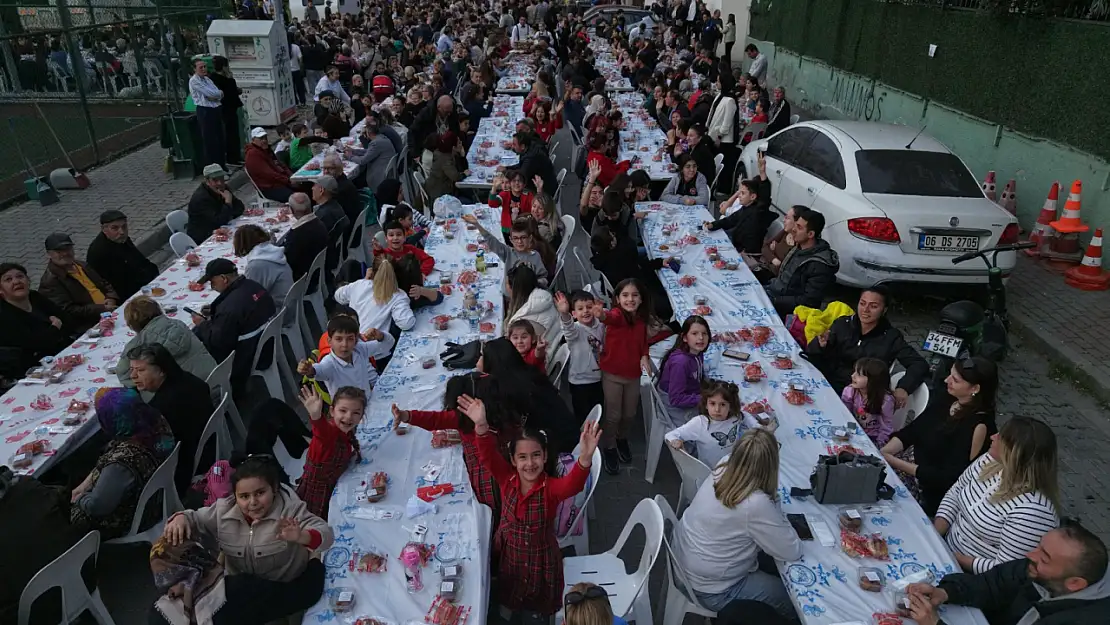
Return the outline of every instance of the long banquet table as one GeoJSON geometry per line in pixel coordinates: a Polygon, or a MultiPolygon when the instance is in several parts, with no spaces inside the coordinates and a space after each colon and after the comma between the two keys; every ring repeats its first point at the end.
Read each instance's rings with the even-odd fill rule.
{"type": "Polygon", "coordinates": [[[471,174],[456,184],[459,189],[490,189],[499,166],[512,166],[519,163],[519,157],[511,148],[511,143],[517,121],[523,118],[523,96],[495,96],[491,116],[483,118],[480,123],[468,154],[467,159],[471,174]]]}
{"type": "MultiPolygon", "coordinates": [[[[54,357],[81,355],[84,362],[73,369],[58,383],[44,385],[30,380],[23,380],[6,393],[0,401],[0,432],[5,436],[0,445],[0,458],[9,459],[21,445],[36,440],[48,440],[50,449],[44,454],[35,456],[32,466],[16,471],[25,475],[43,472],[94,434],[99,428],[91,404],[80,425],[63,425],[63,418],[71,400],[80,400],[92,404],[92,397],[100,387],[121,387],[114,369],[127,343],[136,334],[124,324],[122,313],[126,304],[122,304],[114,314],[115,327],[110,336],[91,338],[88,333],[54,357]]],[[[227,241],[206,240],[193,251],[202,259],[199,266],[189,268],[183,259],[178,259],[157,277],[148,287],[165,290],[164,294],[150,295],[164,308],[175,306],[178,311],[165,313],[192,326],[191,316],[184,311],[185,306],[196,310],[214,300],[217,294],[206,285],[203,291],[191,291],[188,284],[200,278],[208,261],[218,257],[228,258],[240,266],[246,261],[233,255],[230,235],[227,241]]],[[[294,219],[283,222],[278,221],[278,207],[265,208],[263,215],[240,217],[227,226],[232,232],[241,225],[255,224],[267,229],[277,238],[290,228],[294,219]]]]}
{"type": "MultiPolygon", "coordinates": [[[[427,280],[438,287],[445,271],[455,285],[442,304],[417,310],[415,327],[400,336],[391,361],[374,388],[365,417],[357,431],[363,457],[363,464],[344,473],[331,499],[329,521],[336,533],[335,544],[325,555],[327,587],[324,598],[305,614],[304,623],[339,622],[352,615],[374,617],[389,623],[421,622],[436,595],[441,579],[439,557],[461,565],[463,577],[456,603],[471,608],[467,623],[486,623],[492,513],[473,498],[460,447],[431,448],[431,433],[413,427],[404,437],[392,432],[391,405],[414,410],[442,410],[446,380],[457,374],[444,368],[438,357],[449,340],[460,344],[478,338],[485,340],[500,336],[503,313],[500,286],[505,266],[491,267],[477,281],[478,302],[492,302],[480,322],[493,323],[489,333],[473,329],[469,320],[458,317],[463,307],[463,288],[456,282],[463,271],[474,268],[474,253],[466,251],[466,245],[478,243],[478,232],[465,229],[461,221],[452,229],[453,239],[445,238],[443,225],[435,226],[427,239],[426,250],[436,260],[436,269],[427,280]],[[397,557],[409,539],[409,530],[419,523],[427,525],[426,543],[435,546],[438,555],[423,570],[424,589],[414,593],[407,590],[404,569],[397,557]],[[405,508],[419,486],[452,483],[455,493],[434,500],[435,512],[410,519],[405,508]],[[354,503],[353,497],[370,475],[380,471],[388,474],[388,490],[385,498],[376,504],[354,503]],[[388,570],[378,573],[362,573],[349,570],[353,553],[371,551],[387,555],[388,570]],[[355,607],[351,613],[338,615],[330,608],[330,598],[347,589],[355,594],[355,607]],[[446,332],[434,329],[435,316],[451,315],[446,332]],[[439,478],[428,479],[428,462],[439,466],[439,478]],[[425,359],[434,359],[434,367],[424,368],[425,359]]],[[[483,226],[496,233],[499,215],[481,204],[462,207],[467,214],[481,208],[483,226]]],[[[491,262],[497,255],[486,255],[491,262]]]]}
{"type": "MultiPolygon", "coordinates": [[[[936,580],[948,573],[960,571],[956,561],[924,513],[894,472],[887,466],[886,481],[895,491],[894,500],[866,506],[852,506],[862,512],[865,533],[880,532],[888,545],[889,560],[851,558],[840,549],[838,507],[790,496],[791,488],[809,489],[809,478],[819,456],[833,446],[832,429],[854,420],[821,373],[800,355],[800,347],[784,327],[765,292],[722,231],[709,232],[698,229],[711,217],[705,208],[651,202],[637,205],[637,210],[649,212],[641,224],[644,242],[650,257],[678,256],[683,264],[677,274],[667,267],[658,272],[680,322],[691,314],[696,296],[705,296],[713,312],[706,316],[713,334],[761,325],[771,327],[774,337],[761,347],[740,343],[741,350],[751,353],[751,362],[759,361],[768,378],[758,383],[744,382],[742,362],[720,357],[725,346],[714,340],[706,354],[706,376],[737,382],[744,403],[767,399],[779,424],[775,434],[781,444],[779,498],[784,513],[804,513],[812,528],[823,523],[831,532],[832,544],[804,540],[802,558],[794,562],[778,562],[779,573],[806,625],[870,623],[873,612],[893,612],[893,598],[888,592],[865,592],[859,586],[859,567],[873,567],[885,585],[920,571],[928,571],[936,580]],[[805,388],[813,403],[798,407],[787,402],[783,395],[791,383],[805,388]],[[717,269],[707,260],[706,246],[715,245],[722,259],[738,262],[738,270],[717,269]],[[782,371],[771,365],[773,357],[788,353],[795,368],[782,371]],[[682,287],[678,279],[687,275],[697,278],[694,287],[682,287]],[[683,245],[679,240],[688,235],[698,239],[696,244],[683,245]],[[678,225],[671,235],[663,235],[664,225],[678,225]]],[[[985,625],[986,620],[978,610],[954,606],[941,606],[941,615],[947,623],[985,625]]],[[[861,428],[849,443],[868,454],[883,457],[861,428]]]]}
{"type": "Polygon", "coordinates": [[[625,126],[620,132],[620,143],[618,147],[618,161],[628,160],[633,163],[629,171],[642,170],[647,172],[652,180],[658,182],[669,181],[677,170],[665,150],[666,136],[644,108],[644,98],[639,92],[613,95],[612,102],[614,109],[621,111],[625,126]]]}

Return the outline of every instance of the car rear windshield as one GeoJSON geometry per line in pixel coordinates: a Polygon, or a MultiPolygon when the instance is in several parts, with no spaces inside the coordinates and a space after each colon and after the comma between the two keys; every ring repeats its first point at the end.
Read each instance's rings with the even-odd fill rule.
{"type": "Polygon", "coordinates": [[[982,197],[982,192],[978,183],[967,169],[955,155],[948,153],[901,150],[863,150],[855,152],[862,192],[868,193],[944,197],[982,197]]]}

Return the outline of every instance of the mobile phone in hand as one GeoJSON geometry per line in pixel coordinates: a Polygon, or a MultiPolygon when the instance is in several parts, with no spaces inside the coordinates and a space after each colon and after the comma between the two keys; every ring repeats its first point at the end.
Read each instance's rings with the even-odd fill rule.
{"type": "Polygon", "coordinates": [[[805,541],[812,541],[814,538],[804,514],[786,514],[788,521],[795,531],[799,539],[805,541]]]}
{"type": "Polygon", "coordinates": [[[209,318],[204,313],[196,311],[188,307],[181,308],[186,312],[192,315],[198,316],[205,319],[209,318]]]}

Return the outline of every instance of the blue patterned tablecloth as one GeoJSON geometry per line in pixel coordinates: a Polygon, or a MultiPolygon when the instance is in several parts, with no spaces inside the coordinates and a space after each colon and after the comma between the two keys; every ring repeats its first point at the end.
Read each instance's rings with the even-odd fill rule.
{"type": "MultiPolygon", "coordinates": [[[[421,522],[429,527],[424,541],[444,551],[457,551],[463,574],[458,604],[471,607],[467,623],[474,625],[486,622],[489,574],[491,522],[489,509],[474,500],[460,447],[431,448],[431,433],[414,427],[404,437],[392,432],[391,404],[410,410],[442,410],[445,384],[449,377],[463,373],[446,370],[437,357],[449,340],[461,343],[479,338],[467,319],[453,318],[446,332],[434,330],[433,317],[443,314],[455,316],[462,310],[463,292],[457,283],[442,304],[417,311],[415,328],[400,335],[392,360],[372,391],[367,414],[357,431],[364,461],[341,477],[331,501],[329,521],[336,533],[335,545],[325,555],[327,590],[320,602],[306,613],[304,623],[347,623],[350,616],[374,616],[394,625],[421,622],[437,592],[441,578],[436,558],[423,569],[424,590],[408,593],[404,572],[398,555],[410,538],[409,529],[421,522]],[[420,486],[451,483],[456,492],[435,501],[436,512],[409,519],[405,506],[420,486]],[[387,496],[376,504],[353,504],[352,495],[364,480],[379,470],[389,475],[387,496]],[[388,556],[388,570],[381,573],[351,572],[348,563],[353,552],[372,550],[388,556]],[[354,589],[356,605],[351,613],[337,614],[331,609],[329,597],[344,588],[354,589]],[[426,480],[424,466],[431,461],[443,471],[435,482],[426,480]],[[399,518],[375,521],[368,517],[381,512],[399,513],[399,518]],[[421,363],[428,358],[435,358],[435,366],[426,370],[421,363]]],[[[450,272],[455,282],[463,271],[474,268],[474,254],[466,251],[467,243],[478,243],[478,234],[459,221],[452,230],[454,239],[446,239],[443,226],[436,225],[427,240],[426,251],[436,259],[436,270],[427,279],[429,285],[439,286],[441,272],[450,272]]],[[[479,302],[492,301],[493,309],[480,320],[493,323],[494,330],[482,338],[500,336],[503,311],[500,289],[504,265],[488,268],[477,283],[479,302]]],[[[500,216],[482,205],[484,227],[496,233],[500,216]]],[[[470,213],[480,206],[464,206],[463,211],[470,213]]]]}
{"type": "MultiPolygon", "coordinates": [[[[719,357],[725,346],[713,342],[706,356],[706,375],[738,383],[745,403],[767,399],[779,424],[775,437],[781,442],[779,497],[784,513],[804,513],[810,522],[824,522],[836,540],[830,548],[815,540],[803,542],[803,557],[795,562],[778,562],[779,572],[806,625],[826,625],[857,622],[870,624],[873,612],[893,611],[893,596],[887,592],[866,592],[858,586],[859,567],[873,567],[880,571],[885,585],[920,570],[929,570],[936,579],[960,570],[952,554],[893,470],[887,467],[886,482],[896,490],[894,501],[877,503],[863,511],[864,532],[881,532],[889,548],[889,561],[851,558],[840,549],[838,507],[790,497],[791,487],[809,488],[809,479],[818,458],[833,443],[832,430],[854,419],[819,371],[799,355],[801,350],[783,325],[763,288],[741,260],[736,271],[714,269],[706,259],[705,245],[717,245],[722,258],[732,260],[740,256],[722,232],[703,232],[696,228],[711,217],[705,207],[691,207],[656,202],[637,204],[638,211],[650,211],[641,224],[645,246],[652,257],[675,254],[673,241],[690,233],[702,243],[680,247],[682,266],[678,274],[665,267],[659,273],[679,321],[689,316],[694,297],[704,295],[713,311],[707,318],[713,334],[759,325],[772,327],[773,339],[759,348],[745,343],[740,347],[761,363],[768,378],[758,383],[744,382],[742,363],[719,357]],[[791,383],[805,387],[813,403],[806,406],[792,406],[783,396],[791,383]],[[779,371],[770,363],[776,354],[790,354],[796,368],[779,371]],[[677,280],[684,275],[697,276],[697,285],[685,289],[677,280]],[[678,224],[678,229],[670,236],[663,235],[664,224],[678,224]],[[660,252],[659,245],[668,245],[672,249],[660,252]]],[[[942,617],[950,624],[987,624],[979,610],[953,606],[941,606],[942,617]]],[[[881,458],[881,454],[861,429],[851,440],[852,446],[881,458]]]]}
{"type": "Polygon", "coordinates": [[[491,116],[482,119],[467,155],[467,161],[471,174],[456,184],[459,189],[490,189],[498,166],[511,166],[519,164],[519,156],[504,144],[512,140],[515,129],[516,122],[523,118],[523,97],[499,95],[494,98],[494,104],[491,116]]]}

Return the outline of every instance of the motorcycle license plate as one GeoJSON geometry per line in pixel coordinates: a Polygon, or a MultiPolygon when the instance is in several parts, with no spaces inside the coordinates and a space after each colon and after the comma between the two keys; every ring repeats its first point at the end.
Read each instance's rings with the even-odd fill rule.
{"type": "Polygon", "coordinates": [[[962,346],[963,340],[956,337],[934,331],[930,331],[928,334],[923,346],[925,350],[942,355],[953,358],[957,357],[959,350],[962,346]]]}

